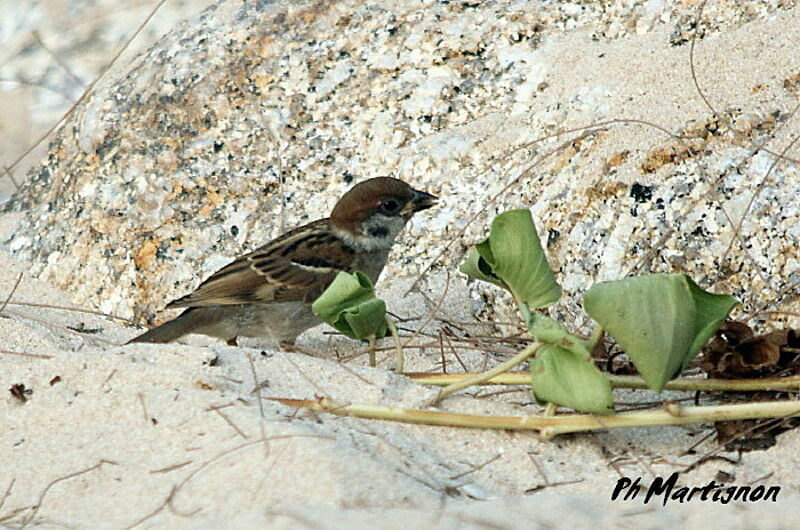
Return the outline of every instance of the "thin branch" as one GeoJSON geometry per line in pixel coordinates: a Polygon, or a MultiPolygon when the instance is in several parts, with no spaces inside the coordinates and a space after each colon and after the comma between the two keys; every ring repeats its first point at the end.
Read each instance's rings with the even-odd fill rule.
{"type": "Polygon", "coordinates": [[[76,110],[79,104],[85,100],[97,84],[115,63],[132,42],[140,33],[167,0],[159,0],[144,20],[126,41],[94,80],[86,86],[85,90],[81,95],[63,115],[42,135],[6,168],[6,173],[9,173],[13,169],[68,119],[76,110]]]}
{"type": "MultiPolygon", "coordinates": [[[[260,439],[243,443],[230,449],[224,451],[204,462],[185,477],[172,489],[174,490],[170,495],[171,500],[170,505],[174,503],[175,498],[183,487],[201,472],[216,462],[227,456],[247,448],[264,443],[296,438],[312,438],[328,440],[332,440],[332,436],[309,434],[287,434],[285,435],[277,435],[269,437],[264,440],[260,439]]],[[[146,518],[138,520],[127,528],[131,528],[143,522],[146,518]]],[[[184,512],[187,513],[195,513],[196,509],[194,512],[184,512]]]]}
{"type": "Polygon", "coordinates": [[[169,508],[171,512],[179,516],[186,517],[191,517],[197,513],[202,509],[198,508],[189,512],[181,512],[174,507],[174,498],[177,492],[178,488],[177,486],[173,486],[164,501],[155,509],[148,514],[142,517],[127,527],[126,530],[136,527],[155,516],[166,508],[169,508]]]}
{"type": "MultiPolygon", "coordinates": [[[[764,310],[773,305],[784,296],[800,286],[800,280],[798,280],[789,285],[780,292],[776,294],[774,298],[767,303],[761,306],[742,319],[743,322],[748,322],[760,314],[765,313],[763,314],[778,313],[776,312],[768,312],[764,310]]],[[[784,314],[792,316],[800,316],[800,314],[788,312],[784,314]]]]}
{"type": "Polygon", "coordinates": [[[163,474],[171,472],[191,464],[194,462],[192,460],[188,460],[180,463],[171,465],[166,467],[150,471],[149,474],[163,474]]]}
{"type": "MultiPolygon", "coordinates": [[[[748,435],[767,425],[774,426],[781,422],[788,417],[794,416],[790,413],[785,415],[777,415],[764,423],[755,423],[751,426],[738,432],[735,436],[727,440],[727,443],[743,439],[748,435]]],[[[681,469],[681,473],[685,473],[696,468],[705,462],[717,456],[725,448],[725,444],[720,444],[701,456],[694,462],[681,469]]]]}
{"type": "Polygon", "coordinates": [[[0,509],[2,509],[7,499],[10,495],[16,480],[16,478],[12,478],[7,487],[3,495],[0,499],[0,509]]]}
{"type": "Polygon", "coordinates": [[[49,320],[37,318],[17,311],[9,311],[9,313],[21,319],[22,319],[41,324],[46,327],[59,330],[82,338],[82,339],[95,341],[104,343],[111,346],[116,346],[117,344],[111,341],[98,336],[90,336],[73,329],[68,326],[55,323],[49,320]]]}
{"type": "MultiPolygon", "coordinates": [[[[785,153],[800,139],[800,135],[796,135],[785,147],[771,164],[764,176],[759,182],[750,198],[740,219],[734,230],[734,234],[720,262],[724,263],[733,247],[735,241],[739,240],[744,248],[744,242],[741,241],[741,231],[745,220],[749,214],[757,197],[759,196],[765,184],[773,170],[784,157],[785,153]]],[[[782,125],[788,123],[800,109],[800,102],[794,108],[782,125]]],[[[751,152],[751,157],[767,143],[768,139],[758,146],[751,152]]]]}
{"type": "Polygon", "coordinates": [[[90,467],[64,476],[51,481],[44,489],[41,493],[32,511],[22,523],[22,527],[26,526],[31,523],[37,514],[43,503],[45,498],[50,490],[57,484],[91,472],[100,468],[104,464],[118,465],[116,462],[104,459],[101,459],[98,463],[90,467]]]}
{"type": "Polygon", "coordinates": [[[152,425],[151,417],[148,412],[144,398],[143,394],[141,392],[137,392],[137,397],[141,407],[145,424],[152,425]]]}
{"type": "Polygon", "coordinates": [[[8,177],[12,184],[15,190],[19,190],[20,187],[18,182],[16,180],[10,167],[4,165],[3,170],[3,174],[8,177]]]}
{"type": "Polygon", "coordinates": [[[437,403],[446,397],[458,391],[473,385],[478,385],[490,380],[495,377],[506,372],[525,361],[530,357],[533,356],[541,345],[539,342],[535,342],[510,359],[483,373],[472,375],[470,377],[462,378],[458,381],[450,384],[440,391],[437,395],[427,406],[431,406],[437,403]]]}
{"type": "Polygon", "coordinates": [[[251,354],[248,352],[248,361],[250,366],[254,387],[254,391],[256,394],[261,420],[259,423],[261,434],[261,440],[263,440],[264,455],[266,460],[269,456],[269,447],[267,440],[265,429],[265,421],[266,421],[261,390],[262,390],[258,380],[254,361],[251,354]]]}
{"type": "Polygon", "coordinates": [[[205,410],[213,411],[218,414],[238,435],[244,439],[250,439],[229,417],[220,410],[221,407],[212,407],[205,410]]]}
{"type": "Polygon", "coordinates": [[[371,367],[376,367],[376,336],[373,334],[368,337],[369,348],[368,353],[368,365],[371,367]]]}
{"type": "Polygon", "coordinates": [[[0,308],[0,314],[2,314],[9,303],[11,299],[15,293],[24,275],[24,272],[21,272],[18,277],[11,290],[4,302],[0,308]]]}
{"type": "Polygon", "coordinates": [[[480,464],[476,465],[469,464],[472,469],[469,470],[450,477],[451,482],[481,470],[488,465],[499,459],[503,457],[503,453],[497,453],[496,455],[490,458],[484,462],[480,464]]]}
{"type": "MultiPolygon", "coordinates": [[[[446,273],[445,285],[441,295],[438,301],[431,309],[426,319],[422,323],[403,344],[405,346],[410,344],[430,323],[438,312],[440,311],[448,293],[451,279],[449,269],[446,273]]],[[[423,298],[427,298],[424,295],[423,298]]]]}
{"type": "Polygon", "coordinates": [[[73,308],[49,304],[26,302],[8,302],[8,305],[16,306],[29,307],[53,309],[96,315],[118,320],[134,325],[137,323],[130,319],[112,314],[99,311],[77,308],[73,308]]]}
{"type": "Polygon", "coordinates": [[[689,57],[689,64],[694,85],[697,92],[712,114],[716,114],[716,111],[707,98],[700,86],[696,74],[694,60],[694,51],[697,38],[699,31],[701,18],[706,4],[707,0],[704,0],[701,4],[698,11],[690,44],[689,57]]]}
{"type": "Polygon", "coordinates": [[[8,350],[4,350],[0,349],[0,354],[11,355],[25,357],[44,359],[50,359],[54,356],[43,354],[37,354],[25,352],[20,352],[8,350]]]}

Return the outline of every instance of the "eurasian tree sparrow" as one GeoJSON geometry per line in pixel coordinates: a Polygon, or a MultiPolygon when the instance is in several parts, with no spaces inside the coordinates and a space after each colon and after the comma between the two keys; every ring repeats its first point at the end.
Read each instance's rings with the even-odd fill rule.
{"type": "Polygon", "coordinates": [[[438,197],[414,189],[399,179],[387,177],[371,178],[354,186],[336,204],[329,217],[312,222],[290,231],[252,252],[240,257],[208,278],[192,293],[168,304],[166,308],[187,308],[180,316],[134,338],[130,342],[166,343],[193,332],[223,339],[235,345],[237,337],[265,337],[283,345],[292,345],[299,334],[323,322],[311,312],[311,304],[331,283],[339,271],[354,272],[360,269],[374,284],[382,271],[393,243],[414,213],[432,207],[438,197]]]}

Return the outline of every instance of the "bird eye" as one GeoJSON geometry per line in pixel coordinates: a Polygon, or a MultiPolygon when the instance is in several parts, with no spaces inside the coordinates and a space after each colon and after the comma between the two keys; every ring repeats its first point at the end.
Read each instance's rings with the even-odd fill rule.
{"type": "Polygon", "coordinates": [[[393,215],[397,214],[400,207],[400,203],[398,200],[391,198],[385,200],[381,203],[379,207],[379,211],[385,215],[393,215]]]}

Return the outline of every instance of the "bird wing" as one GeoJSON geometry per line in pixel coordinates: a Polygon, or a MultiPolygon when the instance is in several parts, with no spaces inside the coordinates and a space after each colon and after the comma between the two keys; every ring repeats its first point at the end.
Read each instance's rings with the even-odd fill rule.
{"type": "Polygon", "coordinates": [[[293,301],[313,302],[331,283],[339,271],[352,272],[355,252],[328,230],[327,218],[293,230],[248,254],[240,257],[215,273],[201,284],[194,292],[170,303],[167,307],[171,308],[293,301]]]}

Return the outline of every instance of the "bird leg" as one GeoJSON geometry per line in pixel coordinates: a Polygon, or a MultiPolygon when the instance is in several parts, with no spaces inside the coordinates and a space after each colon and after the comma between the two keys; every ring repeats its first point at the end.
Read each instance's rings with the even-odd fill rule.
{"type": "Polygon", "coordinates": [[[376,367],[376,338],[374,334],[369,337],[369,367],[376,367]]]}

